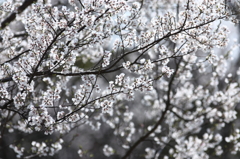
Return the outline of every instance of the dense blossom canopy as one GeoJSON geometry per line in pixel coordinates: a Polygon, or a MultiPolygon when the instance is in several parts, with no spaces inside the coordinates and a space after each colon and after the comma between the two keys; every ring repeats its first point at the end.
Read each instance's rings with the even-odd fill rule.
{"type": "Polygon", "coordinates": [[[240,70],[234,63],[232,52],[235,47],[233,43],[229,43],[229,29],[222,23],[230,25],[238,23],[238,12],[234,6],[238,2],[228,2],[224,0],[73,0],[7,0],[1,3],[0,10],[1,27],[0,32],[0,113],[1,126],[0,139],[0,158],[12,158],[14,154],[18,158],[31,158],[53,156],[57,158],[138,158],[155,159],[159,158],[168,159],[202,159],[223,156],[227,157],[237,155],[240,149],[240,131],[237,127],[240,92],[239,80],[240,70]],[[224,49],[229,44],[231,49],[224,49]]]}

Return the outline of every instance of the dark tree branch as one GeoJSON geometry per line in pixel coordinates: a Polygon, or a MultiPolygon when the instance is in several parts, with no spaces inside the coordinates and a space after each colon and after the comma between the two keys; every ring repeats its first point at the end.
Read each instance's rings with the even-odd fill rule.
{"type": "MultiPolygon", "coordinates": [[[[0,66],[4,65],[4,64],[12,61],[19,58],[19,57],[25,53],[30,51],[31,50],[26,50],[21,53],[17,55],[11,59],[4,62],[5,63],[0,64],[0,66]]],[[[0,80],[2,83],[3,81],[0,79],[0,80]]]]}
{"type": "Polygon", "coordinates": [[[138,145],[144,141],[153,133],[154,133],[154,132],[163,121],[165,117],[165,116],[169,109],[171,105],[171,101],[170,103],[171,98],[170,95],[174,79],[176,75],[179,68],[180,63],[182,58],[181,58],[177,64],[177,66],[176,70],[173,74],[168,86],[167,99],[165,103],[166,105],[166,107],[162,114],[160,118],[152,129],[147,133],[143,136],[138,139],[130,148],[122,158],[123,159],[127,159],[132,153],[138,145]]]}
{"type": "Polygon", "coordinates": [[[83,8],[85,8],[81,1],[82,0],[78,0],[80,4],[83,8]]]}
{"type": "MultiPolygon", "coordinates": [[[[40,60],[37,65],[33,71],[32,75],[31,75],[29,80],[28,83],[29,84],[30,84],[34,77],[38,69],[42,63],[49,50],[56,41],[59,36],[65,31],[65,27],[64,29],[61,29],[49,45],[44,52],[40,60]]],[[[72,24],[73,23],[75,19],[73,19],[69,22],[68,26],[72,24]]]]}
{"type": "MultiPolygon", "coordinates": [[[[67,29],[65,28],[63,29],[61,29],[55,37],[50,44],[46,49],[43,54],[40,60],[37,65],[33,71],[33,73],[32,73],[28,82],[29,85],[33,79],[35,75],[38,71],[37,71],[40,66],[42,63],[49,50],[56,41],[59,36],[67,29]]],[[[98,19],[99,19],[110,10],[108,9],[106,9],[106,11],[95,19],[94,24],[95,25],[98,19]]],[[[68,24],[67,26],[71,26],[75,20],[75,18],[73,18],[68,24]]],[[[79,32],[86,28],[86,25],[85,25],[81,27],[78,31],[79,32]]],[[[67,45],[71,42],[69,41],[68,40],[67,45]]]]}
{"type": "MultiPolygon", "coordinates": [[[[34,76],[41,75],[54,75],[71,76],[75,76],[93,74],[98,74],[114,72],[115,69],[111,70],[118,62],[126,56],[133,53],[143,50],[145,50],[142,52],[145,52],[163,40],[172,36],[180,33],[183,31],[185,31],[200,27],[215,21],[215,18],[204,23],[202,23],[198,25],[186,28],[184,28],[185,23],[186,19],[184,22],[182,27],[177,30],[177,31],[172,33],[170,32],[161,38],[145,46],[128,52],[117,58],[115,62],[107,68],[103,70],[99,71],[91,71],[76,73],[67,73],[67,74],[55,72],[45,71],[47,72],[37,72],[38,67],[39,67],[48,51],[57,39],[57,37],[66,29],[61,30],[59,34],[54,38],[52,42],[45,51],[43,55],[35,69],[33,73],[27,76],[30,76],[29,84],[32,81],[34,76]]],[[[12,80],[12,78],[10,77],[6,77],[8,78],[0,79],[0,82],[7,82],[12,80]]],[[[84,25],[77,31],[79,31],[83,30],[86,26],[84,25]]],[[[118,67],[117,70],[122,68],[122,66],[120,67],[118,67]]],[[[71,23],[75,20],[73,19],[74,20],[69,23],[71,23]]],[[[223,16],[222,18],[224,18],[223,16]]]]}

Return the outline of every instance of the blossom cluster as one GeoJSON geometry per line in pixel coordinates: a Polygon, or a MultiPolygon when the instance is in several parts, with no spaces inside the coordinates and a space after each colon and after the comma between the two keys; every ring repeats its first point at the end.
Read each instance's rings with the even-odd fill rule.
{"type": "Polygon", "coordinates": [[[230,29],[226,26],[237,22],[236,12],[231,8],[232,2],[209,0],[198,1],[190,0],[146,0],[142,1],[132,0],[74,0],[62,1],[40,0],[36,2],[31,0],[19,1],[7,0],[0,5],[0,19],[2,19],[0,33],[0,117],[2,129],[0,135],[0,141],[9,145],[1,149],[7,152],[10,147],[18,158],[30,158],[56,155],[71,149],[77,150],[74,157],[91,158],[99,154],[102,158],[120,156],[125,159],[131,156],[138,158],[144,157],[148,159],[153,158],[208,158],[224,155],[228,151],[235,155],[240,151],[239,141],[239,130],[234,127],[238,122],[238,111],[240,93],[239,80],[239,66],[231,58],[233,50],[226,47],[231,44],[228,37],[230,29]],[[26,134],[32,136],[23,141],[7,141],[8,138],[20,137],[24,138],[26,134]],[[39,134],[47,140],[37,138],[39,134]],[[229,147],[223,147],[226,142],[229,147]]]}

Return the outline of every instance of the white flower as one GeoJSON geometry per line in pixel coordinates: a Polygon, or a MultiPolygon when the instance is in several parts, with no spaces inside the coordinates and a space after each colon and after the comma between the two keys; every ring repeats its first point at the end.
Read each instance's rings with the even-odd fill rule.
{"type": "Polygon", "coordinates": [[[114,152],[113,148],[108,145],[104,145],[103,151],[104,155],[108,157],[114,154],[114,152]]]}
{"type": "Polygon", "coordinates": [[[103,57],[102,67],[105,67],[109,65],[110,64],[110,60],[112,53],[108,51],[106,51],[103,57]]]}
{"type": "Polygon", "coordinates": [[[78,151],[79,152],[77,152],[80,157],[83,157],[83,152],[80,148],[78,151]]]}
{"type": "Polygon", "coordinates": [[[207,58],[209,62],[210,63],[214,65],[216,65],[218,60],[218,58],[215,54],[211,53],[213,54],[210,54],[207,58]]]}
{"type": "Polygon", "coordinates": [[[130,69],[130,63],[131,65],[130,61],[126,61],[128,62],[125,62],[122,64],[125,69],[130,69]]]}
{"type": "Polygon", "coordinates": [[[156,150],[153,149],[148,147],[147,149],[146,147],[145,151],[147,152],[147,155],[144,157],[147,159],[152,159],[155,155],[156,150]]]}
{"type": "Polygon", "coordinates": [[[174,70],[169,68],[168,66],[164,66],[162,67],[162,71],[165,75],[166,73],[168,78],[169,77],[174,73],[174,70]]]}
{"type": "Polygon", "coordinates": [[[22,107],[25,101],[26,95],[26,93],[21,93],[19,92],[14,98],[14,103],[16,108],[19,109],[21,105],[22,107]]]}
{"type": "Polygon", "coordinates": [[[107,113],[112,114],[113,109],[112,108],[113,102],[108,100],[103,100],[105,101],[101,102],[102,111],[103,113],[107,113]]]}

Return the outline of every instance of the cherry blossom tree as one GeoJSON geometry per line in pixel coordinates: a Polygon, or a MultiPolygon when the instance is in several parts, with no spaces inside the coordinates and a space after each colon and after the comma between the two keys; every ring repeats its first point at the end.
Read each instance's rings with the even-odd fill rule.
{"type": "Polygon", "coordinates": [[[0,142],[0,158],[119,158],[126,159],[131,158],[162,159],[194,159],[232,157],[239,155],[240,145],[240,133],[238,117],[238,108],[240,96],[239,78],[240,72],[239,67],[230,68],[234,65],[234,50],[238,45],[229,42],[229,30],[224,24],[234,25],[238,23],[238,11],[229,6],[237,3],[221,0],[83,0],[7,0],[1,3],[0,12],[1,25],[0,34],[0,117],[1,121],[0,142]],[[232,47],[226,49],[227,44],[232,47]]]}

